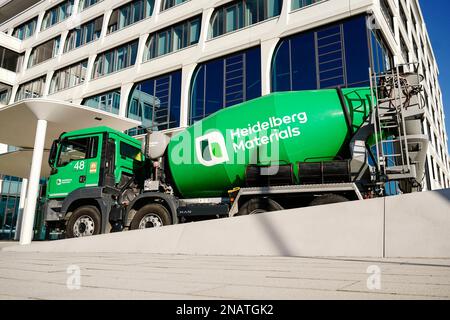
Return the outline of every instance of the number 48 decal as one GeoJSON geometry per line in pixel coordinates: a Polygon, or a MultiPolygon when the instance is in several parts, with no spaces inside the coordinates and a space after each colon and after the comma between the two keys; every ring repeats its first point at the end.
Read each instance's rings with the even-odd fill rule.
{"type": "Polygon", "coordinates": [[[79,161],[75,163],[74,168],[77,171],[81,171],[85,169],[85,161],[79,161]]]}

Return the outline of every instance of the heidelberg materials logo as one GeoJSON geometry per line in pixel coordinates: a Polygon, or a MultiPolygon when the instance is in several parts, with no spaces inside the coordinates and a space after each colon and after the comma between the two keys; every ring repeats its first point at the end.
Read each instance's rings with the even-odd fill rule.
{"type": "Polygon", "coordinates": [[[224,137],[219,131],[215,131],[197,138],[196,137],[195,145],[197,158],[200,163],[205,166],[210,167],[230,161],[224,137]]]}

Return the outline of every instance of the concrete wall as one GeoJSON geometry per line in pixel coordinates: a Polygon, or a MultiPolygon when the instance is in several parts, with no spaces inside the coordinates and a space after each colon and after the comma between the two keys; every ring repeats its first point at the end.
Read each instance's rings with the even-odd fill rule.
{"type": "Polygon", "coordinates": [[[403,257],[450,258],[450,190],[446,190],[379,199],[361,201],[257,215],[185,224],[156,229],[124,232],[81,239],[73,239],[42,243],[35,243],[30,246],[5,248],[6,251],[71,252],[130,252],[213,255],[288,256],[366,257],[403,257]]]}

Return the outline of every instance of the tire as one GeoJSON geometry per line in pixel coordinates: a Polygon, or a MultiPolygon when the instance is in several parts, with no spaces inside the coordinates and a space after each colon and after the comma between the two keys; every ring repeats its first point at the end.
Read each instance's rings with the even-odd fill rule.
{"type": "Polygon", "coordinates": [[[91,205],[88,205],[77,208],[70,217],[67,223],[66,228],[66,238],[73,238],[91,236],[100,234],[101,226],[101,216],[99,211],[96,207],[91,205]]]}
{"type": "Polygon", "coordinates": [[[347,202],[350,200],[349,199],[343,196],[335,194],[325,194],[314,199],[309,205],[310,206],[314,206],[331,204],[338,203],[347,202]]]}
{"type": "Polygon", "coordinates": [[[161,204],[154,203],[146,205],[137,211],[130,225],[130,230],[134,230],[143,229],[149,228],[160,227],[172,224],[170,215],[167,209],[161,204]]]}
{"type": "Polygon", "coordinates": [[[239,210],[237,216],[243,216],[275,211],[284,210],[284,208],[279,204],[275,201],[269,198],[253,198],[245,203],[239,210]]]}

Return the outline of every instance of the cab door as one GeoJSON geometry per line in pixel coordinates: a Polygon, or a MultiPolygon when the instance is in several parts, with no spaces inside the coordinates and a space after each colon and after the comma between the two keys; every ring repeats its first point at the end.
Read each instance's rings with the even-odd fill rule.
{"type": "Polygon", "coordinates": [[[93,135],[89,136],[82,136],[65,138],[61,141],[54,172],[49,178],[48,189],[48,195],[52,198],[64,197],[75,190],[80,188],[98,186],[99,180],[100,155],[99,148],[102,139],[102,135],[93,135]]]}

